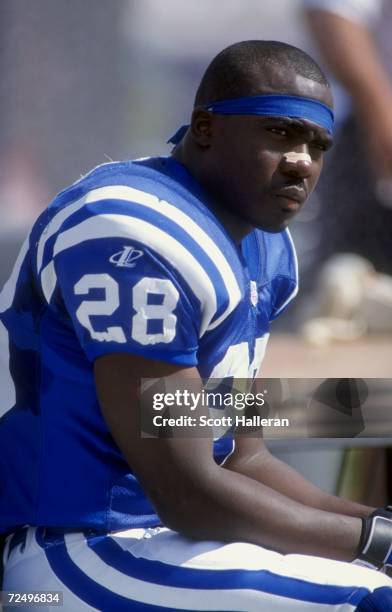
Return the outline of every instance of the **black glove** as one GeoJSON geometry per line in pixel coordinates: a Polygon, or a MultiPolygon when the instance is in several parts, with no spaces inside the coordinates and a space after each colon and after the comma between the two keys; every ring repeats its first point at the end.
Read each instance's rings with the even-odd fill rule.
{"type": "Polygon", "coordinates": [[[378,509],[369,516],[363,520],[362,531],[359,546],[359,551],[355,562],[362,564],[374,569],[381,569],[387,566],[392,566],[392,505],[387,507],[378,509]]]}

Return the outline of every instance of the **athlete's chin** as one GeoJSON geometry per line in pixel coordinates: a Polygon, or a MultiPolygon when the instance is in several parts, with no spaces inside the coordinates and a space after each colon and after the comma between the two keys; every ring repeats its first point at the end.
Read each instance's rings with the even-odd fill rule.
{"type": "Polygon", "coordinates": [[[289,220],[285,219],[279,221],[273,220],[275,221],[265,220],[255,220],[251,223],[255,228],[260,229],[266,232],[271,233],[279,233],[283,231],[287,228],[289,224],[289,220]]]}
{"type": "Polygon", "coordinates": [[[284,231],[296,216],[299,211],[299,208],[294,210],[290,209],[284,209],[274,206],[262,208],[254,206],[256,207],[248,209],[247,221],[254,227],[270,233],[278,233],[284,231]]]}

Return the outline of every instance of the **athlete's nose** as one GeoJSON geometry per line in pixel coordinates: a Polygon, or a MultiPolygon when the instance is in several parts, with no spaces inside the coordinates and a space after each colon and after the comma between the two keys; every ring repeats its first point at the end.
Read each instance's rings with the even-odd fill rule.
{"type": "Polygon", "coordinates": [[[290,176],[294,176],[303,179],[307,178],[310,176],[312,169],[312,159],[306,149],[302,151],[294,151],[283,154],[280,165],[282,173],[290,176]]]}

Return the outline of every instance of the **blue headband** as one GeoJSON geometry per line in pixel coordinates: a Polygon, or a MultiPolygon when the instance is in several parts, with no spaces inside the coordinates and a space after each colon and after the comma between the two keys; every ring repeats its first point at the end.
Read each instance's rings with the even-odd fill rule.
{"type": "MultiPolygon", "coordinates": [[[[332,110],[326,105],[321,102],[308,98],[282,94],[266,94],[262,95],[245,97],[223,100],[204,105],[205,110],[215,113],[225,115],[253,115],[277,117],[288,117],[308,120],[324,128],[331,134],[333,130],[334,116],[332,110]]],[[[181,127],[168,142],[178,144],[182,139],[189,125],[181,127]]]]}

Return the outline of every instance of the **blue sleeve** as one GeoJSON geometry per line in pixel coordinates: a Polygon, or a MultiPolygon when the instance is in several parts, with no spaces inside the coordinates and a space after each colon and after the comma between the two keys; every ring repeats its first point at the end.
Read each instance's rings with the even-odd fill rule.
{"type": "Polygon", "coordinates": [[[200,304],[187,282],[170,263],[153,250],[140,243],[115,237],[83,241],[58,253],[55,264],[58,285],[66,310],[71,318],[75,332],[83,349],[91,361],[105,353],[126,352],[186,366],[196,365],[200,322],[200,304]]]}

